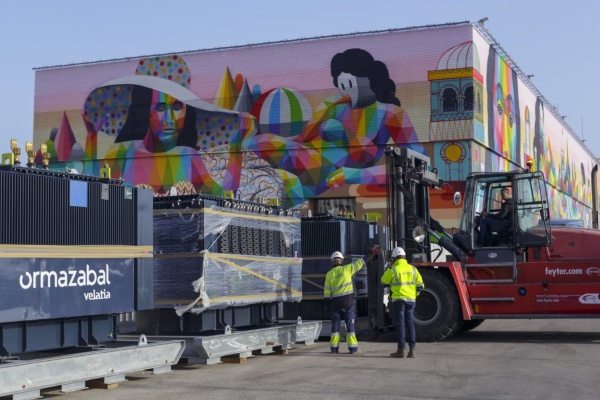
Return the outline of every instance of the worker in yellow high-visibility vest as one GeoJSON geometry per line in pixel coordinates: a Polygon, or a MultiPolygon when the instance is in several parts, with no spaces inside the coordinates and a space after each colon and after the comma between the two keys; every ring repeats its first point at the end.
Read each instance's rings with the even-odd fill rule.
{"type": "Polygon", "coordinates": [[[339,350],[340,337],[339,332],[341,320],[345,321],[347,331],[346,338],[350,354],[358,354],[358,343],[355,330],[355,316],[354,289],[352,279],[355,274],[366,264],[370,262],[374,256],[378,254],[380,249],[377,245],[370,253],[363,258],[348,264],[343,265],[344,257],[342,252],[336,251],[331,255],[332,267],[326,275],[324,291],[324,298],[329,303],[331,311],[331,326],[330,347],[331,353],[338,354],[339,350]]]}
{"type": "Polygon", "coordinates": [[[422,278],[418,270],[407,262],[405,250],[400,247],[395,247],[392,251],[391,255],[393,262],[390,267],[386,269],[381,279],[381,284],[391,286],[391,300],[394,312],[396,327],[396,333],[398,345],[397,351],[390,354],[390,357],[397,358],[403,358],[405,355],[405,349],[406,343],[405,336],[405,329],[408,328],[409,335],[408,340],[409,347],[408,358],[415,358],[416,333],[414,323],[414,310],[416,303],[416,299],[419,293],[424,287],[422,278]]]}

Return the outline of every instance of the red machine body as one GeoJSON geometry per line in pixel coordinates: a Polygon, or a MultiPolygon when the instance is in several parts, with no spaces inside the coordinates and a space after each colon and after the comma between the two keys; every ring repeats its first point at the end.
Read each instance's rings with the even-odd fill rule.
{"type": "Polygon", "coordinates": [[[426,287],[418,297],[415,312],[415,322],[418,339],[422,341],[440,340],[457,333],[475,328],[486,319],[505,318],[600,318],[600,231],[583,228],[583,222],[576,220],[551,221],[545,181],[543,173],[524,170],[489,173],[471,173],[467,179],[464,200],[457,194],[455,202],[463,201],[463,209],[459,231],[453,235],[446,232],[429,216],[429,187],[439,187],[443,185],[435,173],[425,173],[429,160],[424,156],[402,149],[388,151],[389,192],[390,196],[388,225],[391,233],[391,246],[400,245],[406,248],[409,261],[420,269],[426,287]],[[487,225],[480,222],[484,215],[500,211],[505,200],[501,195],[508,188],[512,197],[506,223],[488,228],[486,244],[480,245],[478,239],[487,225]],[[432,256],[435,245],[445,249],[446,259],[442,261],[432,256]]]}

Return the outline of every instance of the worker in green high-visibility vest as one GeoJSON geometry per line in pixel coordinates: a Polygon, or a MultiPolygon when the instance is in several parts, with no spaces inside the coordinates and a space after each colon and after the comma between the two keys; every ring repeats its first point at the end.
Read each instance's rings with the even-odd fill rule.
{"type": "Polygon", "coordinates": [[[339,350],[340,337],[339,332],[341,320],[345,321],[347,331],[346,338],[350,354],[358,354],[358,341],[356,337],[355,326],[355,316],[354,289],[352,279],[354,275],[368,263],[379,253],[380,247],[376,246],[365,257],[348,264],[343,265],[344,257],[341,252],[335,251],[331,256],[332,268],[326,275],[324,291],[324,298],[329,303],[331,310],[331,326],[330,347],[331,353],[338,354],[339,350]]]}

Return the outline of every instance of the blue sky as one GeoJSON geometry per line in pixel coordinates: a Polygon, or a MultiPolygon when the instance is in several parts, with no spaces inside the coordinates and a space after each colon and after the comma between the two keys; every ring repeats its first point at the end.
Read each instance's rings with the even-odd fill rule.
{"type": "Polygon", "coordinates": [[[459,1],[435,0],[408,2],[403,0],[341,1],[229,0],[225,1],[181,0],[176,2],[149,0],[111,0],[84,2],[78,0],[26,1],[0,0],[0,14],[3,20],[0,26],[0,86],[3,90],[0,103],[0,153],[9,151],[9,138],[17,138],[21,146],[33,137],[34,68],[39,67],[151,54],[169,53],[208,48],[328,35],[464,21],[474,22],[486,16],[490,19],[484,24],[525,74],[533,76],[532,81],[549,102],[555,106],[593,154],[600,157],[600,125],[596,104],[600,91],[600,79],[596,69],[600,62],[597,41],[600,37],[600,3],[580,0],[566,2],[532,1],[459,1]]]}

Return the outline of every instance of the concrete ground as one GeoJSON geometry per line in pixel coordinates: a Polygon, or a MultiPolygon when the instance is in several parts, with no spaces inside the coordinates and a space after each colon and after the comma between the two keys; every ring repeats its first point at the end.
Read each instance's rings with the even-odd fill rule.
{"type": "Polygon", "coordinates": [[[172,372],[162,375],[153,375],[149,372],[139,372],[127,376],[128,381],[120,383],[116,389],[92,389],[64,394],[55,389],[42,391],[43,397],[59,400],[86,399],[141,399],[145,400],[164,399],[249,399],[323,400],[332,399],[520,399],[596,399],[600,397],[600,379],[598,375],[598,361],[600,357],[600,320],[488,320],[475,330],[437,343],[418,343],[416,359],[390,359],[389,354],[396,348],[394,332],[382,334],[373,341],[360,341],[362,356],[356,357],[348,354],[330,355],[326,338],[311,346],[297,345],[286,355],[260,355],[248,359],[246,364],[190,365],[175,366],[172,372]]]}

